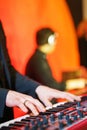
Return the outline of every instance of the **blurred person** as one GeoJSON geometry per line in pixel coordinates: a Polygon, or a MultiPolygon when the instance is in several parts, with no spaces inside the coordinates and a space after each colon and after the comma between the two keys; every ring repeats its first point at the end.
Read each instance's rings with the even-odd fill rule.
{"type": "Polygon", "coordinates": [[[82,67],[80,67],[82,75],[81,73],[81,76],[87,79],[87,20],[83,20],[78,24],[77,29],[78,45],[80,58],[80,66],[82,67]]]}
{"type": "Polygon", "coordinates": [[[46,86],[42,85],[39,83],[31,79],[30,79],[26,76],[24,76],[14,69],[14,68],[11,64],[10,60],[6,46],[6,37],[4,33],[3,26],[2,28],[2,24],[0,21],[0,123],[4,122],[13,118],[13,111],[12,107],[16,107],[15,106],[19,107],[22,111],[27,112],[30,110],[35,116],[39,114],[39,112],[44,112],[46,111],[45,107],[48,106],[52,106],[52,104],[50,101],[54,98],[65,98],[71,101],[78,100],[79,102],[80,98],[80,97],[73,95],[69,93],[62,92],[55,89],[52,89],[46,86]]]}
{"type": "Polygon", "coordinates": [[[55,88],[61,90],[65,90],[66,87],[65,82],[61,83],[60,83],[54,79],[54,76],[53,78],[52,72],[47,60],[47,56],[48,54],[53,52],[55,49],[58,35],[55,31],[48,27],[46,29],[45,27],[40,29],[36,32],[36,41],[37,47],[34,53],[31,57],[27,64],[26,69],[26,75],[42,84],[50,86],[51,88],[55,88]]]}
{"type": "Polygon", "coordinates": [[[78,42],[79,46],[80,60],[80,65],[83,66],[87,68],[87,20],[85,20],[81,21],[78,25],[77,30],[78,42]]]}
{"type": "MultiPolygon", "coordinates": [[[[25,74],[31,78],[35,80],[44,85],[46,85],[52,88],[54,88],[62,91],[74,89],[81,87],[79,86],[76,84],[77,85],[72,85],[71,87],[71,83],[67,81],[58,82],[53,76],[52,73],[50,66],[47,60],[47,55],[53,52],[55,49],[58,37],[58,33],[56,32],[52,29],[48,27],[43,27],[45,28],[40,28],[36,33],[36,39],[37,47],[34,53],[29,60],[26,66],[26,69],[25,74]]],[[[84,86],[80,86],[82,87],[84,86]]]]}

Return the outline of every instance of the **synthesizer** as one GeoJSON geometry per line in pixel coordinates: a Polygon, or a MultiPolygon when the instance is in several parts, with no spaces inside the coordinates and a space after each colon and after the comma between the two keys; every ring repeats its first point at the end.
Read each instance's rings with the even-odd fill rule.
{"type": "Polygon", "coordinates": [[[66,102],[53,105],[53,107],[51,108],[49,108],[45,111],[47,112],[42,113],[42,112],[37,116],[31,116],[28,114],[25,115],[16,119],[0,124],[0,130],[79,130],[77,129],[82,130],[87,130],[87,96],[82,96],[81,101],[79,102],[76,101],[72,102],[66,102]]]}

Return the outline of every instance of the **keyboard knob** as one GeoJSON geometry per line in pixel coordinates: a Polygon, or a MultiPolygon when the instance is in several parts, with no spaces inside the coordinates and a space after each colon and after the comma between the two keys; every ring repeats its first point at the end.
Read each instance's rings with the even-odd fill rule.
{"type": "Polygon", "coordinates": [[[59,122],[59,130],[62,130],[64,128],[64,124],[61,122],[59,122]]]}
{"type": "Polygon", "coordinates": [[[55,117],[54,114],[51,114],[50,117],[50,121],[53,123],[55,121],[55,117]]]}
{"type": "Polygon", "coordinates": [[[83,112],[83,111],[78,109],[77,112],[80,118],[83,118],[84,117],[83,112]]]}
{"type": "Polygon", "coordinates": [[[65,117],[67,121],[67,123],[69,126],[72,122],[69,116],[70,115],[66,115],[66,117],[65,117]]]}
{"type": "Polygon", "coordinates": [[[74,120],[74,121],[78,120],[78,119],[77,115],[75,115],[73,116],[74,120]]]}
{"type": "Polygon", "coordinates": [[[79,102],[77,102],[77,107],[81,107],[81,103],[79,102]]]}
{"type": "Polygon", "coordinates": [[[48,120],[46,116],[43,116],[43,125],[47,125],[48,124],[48,120]]]}

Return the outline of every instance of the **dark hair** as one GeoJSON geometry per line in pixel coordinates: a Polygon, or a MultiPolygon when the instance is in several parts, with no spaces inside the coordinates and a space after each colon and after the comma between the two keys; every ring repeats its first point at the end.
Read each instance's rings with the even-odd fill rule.
{"type": "Polygon", "coordinates": [[[49,36],[55,33],[51,28],[43,28],[39,29],[36,33],[36,39],[37,45],[45,45],[43,44],[48,43],[48,40],[49,36]]]}

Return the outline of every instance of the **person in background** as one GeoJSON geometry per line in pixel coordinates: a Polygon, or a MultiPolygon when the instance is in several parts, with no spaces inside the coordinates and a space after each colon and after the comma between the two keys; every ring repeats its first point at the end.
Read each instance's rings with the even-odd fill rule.
{"type": "Polygon", "coordinates": [[[80,59],[80,65],[86,67],[87,69],[87,20],[83,20],[85,21],[82,21],[78,24],[77,29],[78,43],[79,41],[78,45],[79,43],[79,47],[80,59]]]}
{"type": "Polygon", "coordinates": [[[27,112],[30,110],[35,116],[39,114],[39,112],[44,112],[46,111],[45,107],[48,106],[52,106],[52,104],[50,101],[54,98],[65,98],[71,101],[77,100],[80,101],[80,97],[76,96],[72,94],[59,91],[55,89],[52,89],[47,86],[42,85],[39,83],[31,79],[26,76],[24,76],[17,71],[16,70],[11,64],[10,60],[6,46],[6,36],[5,36],[1,21],[0,22],[0,123],[4,122],[13,118],[13,111],[12,107],[16,107],[15,106],[19,107],[22,111],[27,112]]]}
{"type": "Polygon", "coordinates": [[[55,89],[63,91],[68,90],[79,88],[78,87],[77,83],[76,85],[72,85],[71,87],[70,83],[71,85],[70,81],[65,81],[59,82],[53,77],[51,69],[47,59],[47,55],[53,52],[55,49],[57,42],[58,37],[58,33],[56,32],[52,29],[48,27],[43,27],[45,28],[40,28],[36,33],[36,39],[37,47],[34,53],[29,60],[26,66],[25,75],[26,75],[31,78],[35,80],[44,85],[46,85],[52,88],[56,88],[55,89]]]}
{"type": "Polygon", "coordinates": [[[80,58],[80,65],[81,67],[80,68],[82,73],[82,77],[86,78],[87,80],[87,20],[83,20],[78,24],[77,28],[76,32],[77,31],[78,42],[78,46],[80,58]]]}

